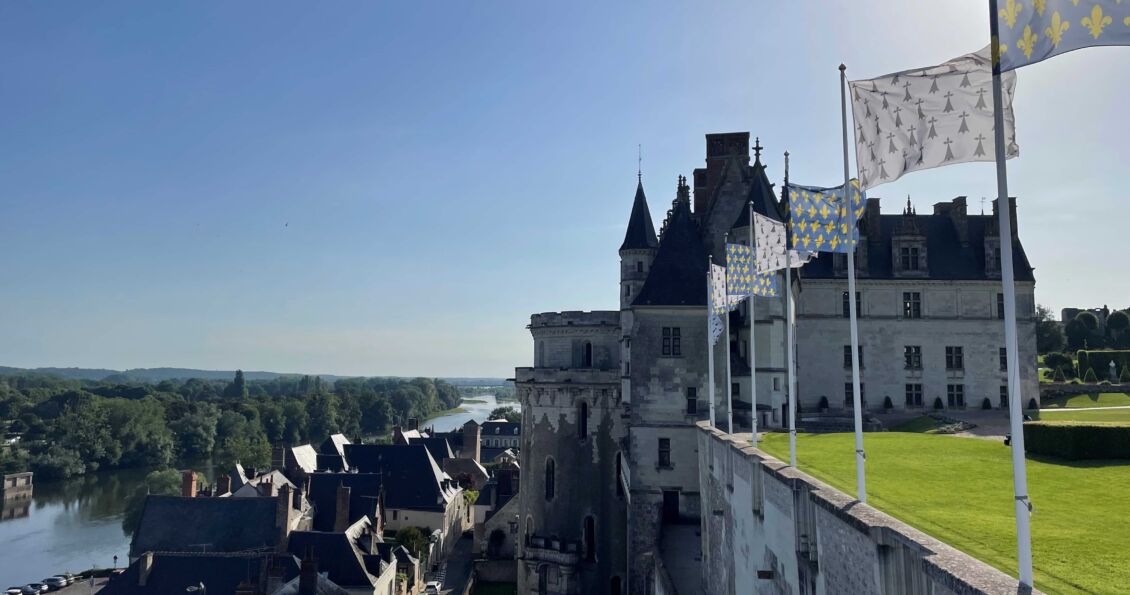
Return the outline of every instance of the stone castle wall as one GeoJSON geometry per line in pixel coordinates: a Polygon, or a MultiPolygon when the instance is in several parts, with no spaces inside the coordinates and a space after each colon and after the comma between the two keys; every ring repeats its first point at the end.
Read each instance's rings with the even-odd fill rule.
{"type": "Polygon", "coordinates": [[[746,440],[727,435],[700,423],[698,430],[699,469],[702,488],[703,592],[776,594],[795,593],[859,593],[1016,595],[1017,580],[839,491],[751,447],[746,440]]]}

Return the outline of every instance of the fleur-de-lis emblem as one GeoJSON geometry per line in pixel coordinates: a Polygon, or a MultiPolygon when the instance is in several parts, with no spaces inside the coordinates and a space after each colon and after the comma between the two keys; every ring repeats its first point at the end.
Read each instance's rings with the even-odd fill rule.
{"type": "Polygon", "coordinates": [[[1005,8],[999,10],[1000,17],[1004,19],[1009,27],[1010,28],[1015,26],[1018,16],[1022,9],[1021,3],[1016,0],[1007,0],[1005,8]]]}
{"type": "Polygon", "coordinates": [[[1045,34],[1052,43],[1054,47],[1058,48],[1058,45],[1061,43],[1063,34],[1068,30],[1070,23],[1067,21],[1062,21],[1060,13],[1057,11],[1053,13],[1049,26],[1044,30],[1045,34]]]}
{"type": "Polygon", "coordinates": [[[1081,23],[1090,30],[1090,33],[1094,39],[1098,39],[1102,33],[1103,29],[1112,23],[1113,19],[1108,15],[1104,15],[1101,6],[1097,4],[1093,7],[1090,16],[1082,18],[1081,23]]]}
{"type": "Polygon", "coordinates": [[[1024,52],[1026,59],[1030,59],[1036,42],[1038,38],[1038,35],[1032,31],[1030,26],[1026,25],[1024,31],[1023,36],[1017,41],[1016,46],[1024,52]]]}
{"type": "Polygon", "coordinates": [[[1046,7],[1046,0],[1033,0],[1033,7],[1037,14],[1042,17],[1045,11],[1046,7]]]}

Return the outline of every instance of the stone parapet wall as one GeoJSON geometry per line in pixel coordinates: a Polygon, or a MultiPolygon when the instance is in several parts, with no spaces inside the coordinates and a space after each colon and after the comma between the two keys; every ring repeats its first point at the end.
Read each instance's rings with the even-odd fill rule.
{"type": "Polygon", "coordinates": [[[618,326],[620,321],[620,311],[564,311],[562,312],[547,312],[531,315],[530,329],[546,327],[577,326],[618,326]]]}
{"type": "Polygon", "coordinates": [[[699,423],[699,442],[702,518],[712,522],[703,527],[702,579],[708,593],[867,593],[932,594],[944,593],[1014,595],[1019,591],[1017,580],[787,465],[745,442],[699,423]]]}

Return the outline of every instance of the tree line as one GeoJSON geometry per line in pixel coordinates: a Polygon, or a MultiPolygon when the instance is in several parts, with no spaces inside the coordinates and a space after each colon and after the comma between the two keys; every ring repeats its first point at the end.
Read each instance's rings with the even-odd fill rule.
{"type": "Polygon", "coordinates": [[[414,417],[422,420],[436,412],[454,407],[461,401],[458,389],[444,381],[425,378],[349,378],[328,382],[316,376],[287,376],[270,380],[246,381],[239,370],[232,381],[193,379],[163,381],[157,384],[75,380],[40,374],[0,375],[0,426],[7,438],[19,440],[0,449],[0,472],[31,470],[44,478],[61,478],[99,470],[129,467],[162,467],[176,460],[211,458],[223,467],[239,462],[247,466],[263,467],[269,464],[271,444],[321,443],[329,434],[342,433],[352,438],[385,434],[394,423],[414,417]]]}

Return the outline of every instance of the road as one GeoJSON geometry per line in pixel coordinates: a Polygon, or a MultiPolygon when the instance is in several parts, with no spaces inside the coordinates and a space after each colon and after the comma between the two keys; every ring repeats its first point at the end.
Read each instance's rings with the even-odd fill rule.
{"type": "Polygon", "coordinates": [[[437,580],[441,582],[441,595],[463,595],[471,575],[473,563],[472,547],[473,541],[470,535],[464,535],[456,544],[451,554],[441,566],[439,571],[427,577],[425,581],[437,580]]]}

